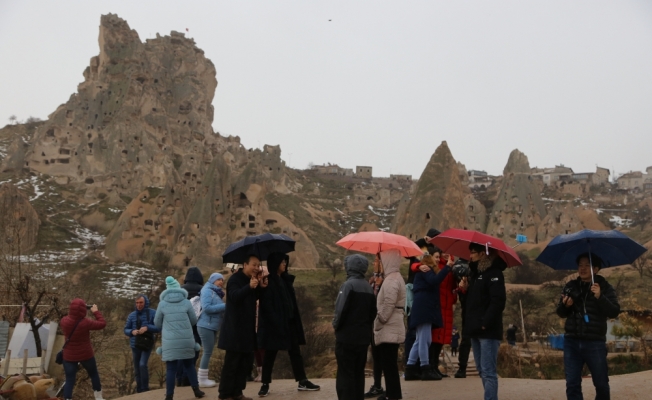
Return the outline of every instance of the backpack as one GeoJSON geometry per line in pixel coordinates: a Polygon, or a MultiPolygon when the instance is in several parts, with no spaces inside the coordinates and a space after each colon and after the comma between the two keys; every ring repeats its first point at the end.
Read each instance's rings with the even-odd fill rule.
{"type": "Polygon", "coordinates": [[[196,296],[191,299],[190,300],[192,306],[194,311],[197,318],[201,315],[202,311],[200,296],[196,296]]]}

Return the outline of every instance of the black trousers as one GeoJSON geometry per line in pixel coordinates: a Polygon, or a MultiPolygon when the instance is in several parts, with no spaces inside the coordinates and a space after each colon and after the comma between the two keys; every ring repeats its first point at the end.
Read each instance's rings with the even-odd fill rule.
{"type": "Polygon", "coordinates": [[[337,361],[336,391],[339,400],[360,400],[364,399],[365,387],[365,369],[368,344],[364,345],[349,344],[340,342],[336,342],[335,354],[337,361]]]}
{"type": "Polygon", "coordinates": [[[382,387],[382,372],[383,374],[382,366],[381,357],[382,359],[381,353],[379,347],[373,344],[372,342],[371,347],[371,351],[373,359],[373,375],[374,381],[373,385],[378,388],[382,387]]]}
{"type": "Polygon", "coordinates": [[[471,339],[463,335],[459,347],[458,364],[460,370],[466,370],[471,349],[471,339]]]}
{"type": "Polygon", "coordinates": [[[218,392],[219,392],[219,397],[223,399],[237,397],[243,394],[243,391],[246,387],[247,378],[251,371],[254,356],[253,352],[240,352],[227,350],[225,355],[218,392]]]}
{"type": "Polygon", "coordinates": [[[430,365],[434,367],[434,368],[438,368],[439,364],[439,357],[441,353],[442,347],[443,349],[443,344],[439,343],[436,343],[432,342],[429,348],[429,359],[430,365]]]}
{"type": "Polygon", "coordinates": [[[400,382],[400,377],[398,367],[398,354],[399,344],[383,343],[377,346],[380,356],[382,367],[382,371],[385,377],[386,391],[386,397],[393,399],[402,399],[402,394],[400,382]]]}
{"type": "MultiPolygon", "coordinates": [[[[304,364],[299,345],[294,344],[288,351],[293,372],[294,377],[297,382],[299,382],[306,379],[304,364]]],[[[270,384],[272,380],[271,378],[274,364],[278,350],[270,350],[266,349],[265,351],[262,368],[262,383],[270,384]]]]}

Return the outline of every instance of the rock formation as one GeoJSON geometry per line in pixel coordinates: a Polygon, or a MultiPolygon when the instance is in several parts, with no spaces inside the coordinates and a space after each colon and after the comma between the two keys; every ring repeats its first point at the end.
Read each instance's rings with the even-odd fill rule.
{"type": "Polygon", "coordinates": [[[405,236],[414,240],[421,237],[432,227],[442,231],[449,228],[465,226],[466,217],[464,206],[465,189],[461,184],[459,175],[460,170],[448,147],[444,140],[434,153],[425,168],[420,178],[414,194],[409,201],[405,196],[400,202],[395,221],[392,227],[392,231],[405,236]]]}
{"type": "Polygon", "coordinates": [[[506,240],[510,238],[515,239],[517,234],[525,234],[530,242],[536,242],[537,228],[542,219],[546,217],[546,210],[538,190],[530,175],[530,166],[526,155],[515,149],[511,153],[503,172],[503,180],[487,224],[487,233],[506,240]]]}
{"type": "Polygon", "coordinates": [[[24,254],[36,246],[40,222],[36,212],[30,203],[28,197],[11,183],[5,183],[0,186],[0,229],[2,240],[0,244],[4,254],[24,254]]]}

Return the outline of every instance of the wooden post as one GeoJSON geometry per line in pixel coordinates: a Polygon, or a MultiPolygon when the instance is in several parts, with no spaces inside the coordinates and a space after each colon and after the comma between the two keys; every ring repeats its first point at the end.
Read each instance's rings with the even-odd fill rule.
{"type": "Polygon", "coordinates": [[[45,366],[45,362],[47,355],[47,349],[43,349],[42,352],[41,360],[40,365],[40,373],[41,375],[45,374],[46,370],[45,366]]]}
{"type": "Polygon", "coordinates": [[[522,330],[524,346],[527,346],[527,338],[524,325],[524,320],[523,316],[522,303],[520,299],[519,298],[519,303],[521,316],[522,324],[522,330]]]}
{"type": "Polygon", "coordinates": [[[11,358],[11,350],[7,349],[6,353],[6,357],[4,361],[3,372],[3,376],[7,377],[8,375],[9,366],[11,358]]]}
{"type": "Polygon", "coordinates": [[[28,352],[28,349],[24,349],[23,364],[22,371],[23,375],[26,375],[27,371],[28,352]]]}

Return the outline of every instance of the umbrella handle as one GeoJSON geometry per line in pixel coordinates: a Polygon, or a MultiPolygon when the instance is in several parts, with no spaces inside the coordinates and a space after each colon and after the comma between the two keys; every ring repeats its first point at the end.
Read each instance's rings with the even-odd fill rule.
{"type": "Polygon", "coordinates": [[[589,255],[590,267],[591,275],[592,285],[595,284],[594,277],[592,261],[591,253],[590,248],[590,243],[589,246],[589,255]]]}

